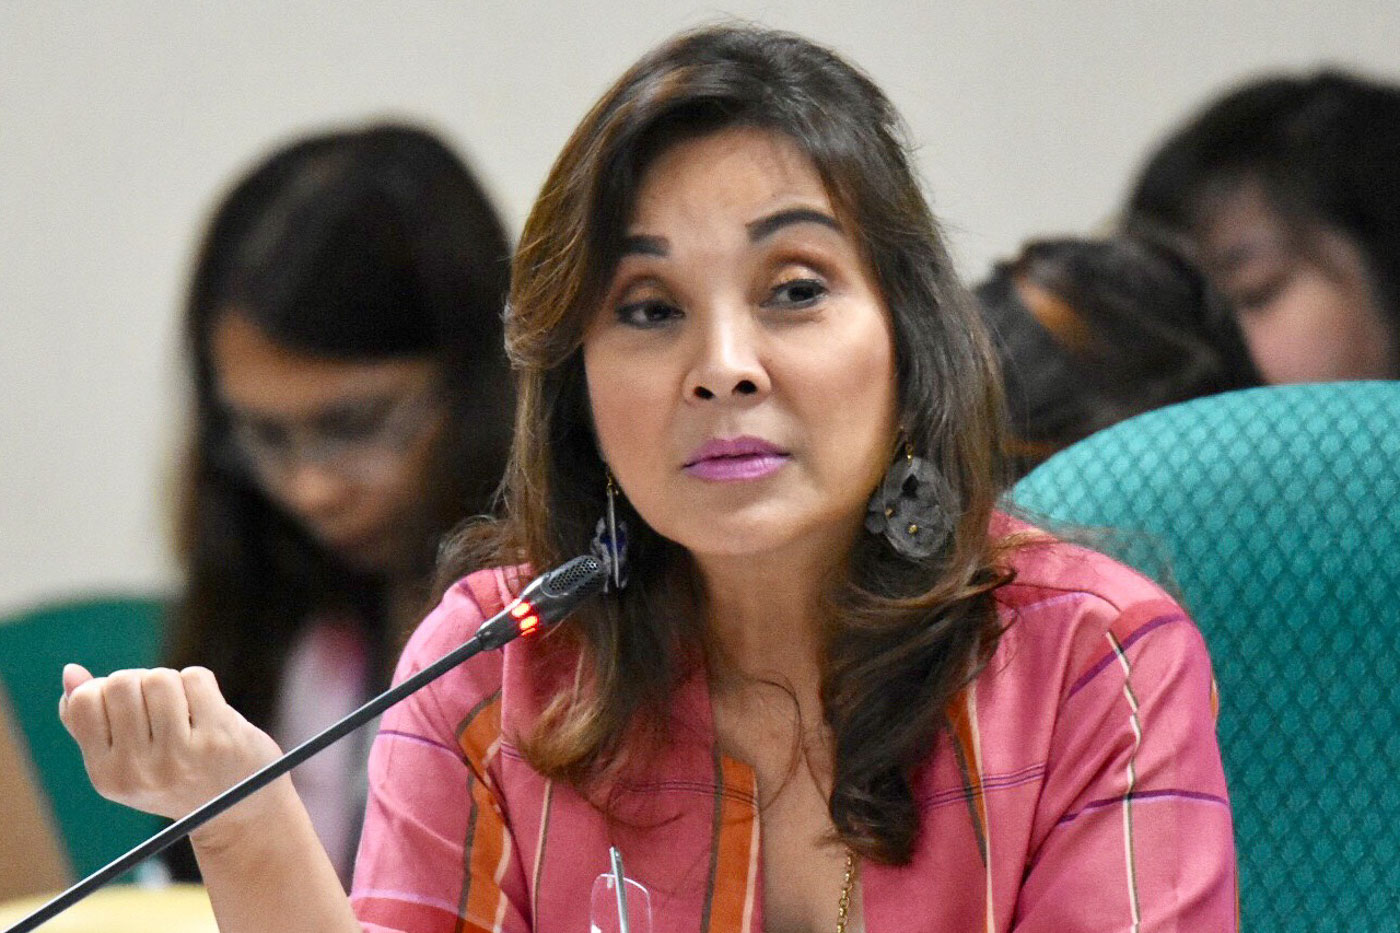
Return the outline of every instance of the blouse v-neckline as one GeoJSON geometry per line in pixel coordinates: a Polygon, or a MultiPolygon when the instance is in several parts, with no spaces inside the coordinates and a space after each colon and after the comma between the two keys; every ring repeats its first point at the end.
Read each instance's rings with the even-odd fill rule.
{"type": "MultiPolygon", "coordinates": [[[[715,766],[717,796],[747,799],[751,805],[753,861],[751,876],[753,910],[751,931],[763,931],[763,914],[764,868],[762,854],[762,808],[759,800],[756,770],[752,763],[721,750],[714,717],[712,692],[703,668],[699,668],[682,683],[673,700],[673,740],[693,730],[693,739],[707,748],[715,766]]],[[[864,889],[867,871],[878,870],[878,866],[861,863],[852,888],[852,905],[845,933],[871,933],[866,921],[864,889]]],[[[835,930],[840,893],[839,887],[831,892],[831,928],[835,930]]],[[[714,842],[721,851],[716,858],[722,859],[726,843],[721,826],[720,837],[714,842]]]]}

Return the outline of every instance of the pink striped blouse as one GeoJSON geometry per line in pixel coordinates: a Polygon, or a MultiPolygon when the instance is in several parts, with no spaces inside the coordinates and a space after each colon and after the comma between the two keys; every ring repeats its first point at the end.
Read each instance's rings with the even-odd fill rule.
{"type": "MultiPolygon", "coordinates": [[[[861,867],[863,917],[867,933],[934,931],[1235,931],[1235,865],[1230,811],[1214,729],[1215,698],[1210,663],[1200,635],[1181,609],[1148,580],[1100,555],[1057,542],[1022,549],[1016,559],[1017,580],[998,592],[1006,631],[990,664],[950,709],[951,737],[940,741],[916,780],[924,825],[909,865],[861,867]]],[[[369,803],[351,901],[365,931],[537,931],[583,933],[589,929],[590,890],[608,866],[608,846],[620,847],[629,876],[647,889],[656,932],[762,931],[761,824],[752,769],[715,751],[705,682],[699,677],[676,700],[671,742],[663,759],[618,794],[611,822],[572,790],[534,773],[510,741],[569,673],[543,642],[519,642],[469,662],[386,714],[371,753],[369,803]]],[[[457,584],[415,633],[399,666],[400,679],[458,645],[509,598],[512,574],[485,570],[457,584]]]]}

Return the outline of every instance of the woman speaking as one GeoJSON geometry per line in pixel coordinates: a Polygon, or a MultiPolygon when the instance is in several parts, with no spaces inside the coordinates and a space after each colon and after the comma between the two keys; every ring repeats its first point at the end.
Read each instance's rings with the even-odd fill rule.
{"type": "MultiPolygon", "coordinates": [[[[1136,573],[997,512],[1001,403],[991,351],[914,177],[891,104],[864,75],[826,49],[789,34],[726,25],[681,35],[640,60],[592,108],[559,157],[528,220],[514,264],[507,343],[518,372],[519,400],[504,519],[460,532],[446,572],[465,576],[417,630],[398,667],[402,679],[462,642],[536,569],[589,550],[606,558],[611,587],[556,631],[471,660],[386,714],[371,754],[369,802],[352,895],[347,902],[285,779],[195,831],[194,844],[222,930],[582,931],[598,923],[593,895],[614,846],[624,855],[630,892],[655,931],[1038,931],[1234,929],[1234,862],[1230,813],[1214,731],[1212,676],[1202,639],[1180,608],[1136,573]]],[[[277,755],[276,745],[224,703],[207,671],[130,672],[98,680],[70,666],[62,712],[103,794],[169,816],[180,816],[277,755]]]]}

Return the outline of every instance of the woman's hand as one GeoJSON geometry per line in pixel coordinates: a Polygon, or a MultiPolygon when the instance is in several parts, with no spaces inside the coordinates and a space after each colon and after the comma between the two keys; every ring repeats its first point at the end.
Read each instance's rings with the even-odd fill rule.
{"type": "MultiPolygon", "coordinates": [[[[64,693],[59,705],[60,719],[79,745],[92,785],[102,796],[128,806],[174,819],[180,818],[280,755],[277,744],[225,702],[212,673],[207,668],[124,670],[96,678],[80,665],[68,664],[63,671],[64,693]]],[[[255,817],[260,792],[211,821],[204,833],[219,826],[230,829],[255,817]]]]}
{"type": "MultiPolygon", "coordinates": [[[[211,672],[205,668],[125,670],[98,678],[77,664],[64,668],[60,718],[79,745],[93,786],[107,799],[171,818],[181,817],[281,755],[275,742],[226,703],[211,672]]],[[[191,839],[220,929],[229,933],[274,930],[360,931],[340,883],[286,774],[192,832],[191,839]]]]}

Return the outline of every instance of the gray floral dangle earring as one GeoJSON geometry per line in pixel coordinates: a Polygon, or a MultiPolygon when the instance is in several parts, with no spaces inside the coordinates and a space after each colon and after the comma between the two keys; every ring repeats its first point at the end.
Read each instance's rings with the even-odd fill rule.
{"type": "Polygon", "coordinates": [[[888,469],[882,483],[870,500],[865,523],[866,529],[873,534],[882,534],[897,553],[911,560],[923,560],[937,553],[951,533],[955,522],[953,492],[947,480],[932,463],[914,454],[912,445],[905,441],[902,453],[888,469]]]}
{"type": "Polygon", "coordinates": [[[627,583],[627,568],[628,530],[625,520],[619,520],[616,515],[616,499],[618,492],[611,471],[607,469],[606,498],[606,512],[597,522],[591,542],[591,553],[604,563],[607,573],[604,590],[623,590],[627,583]]]}

